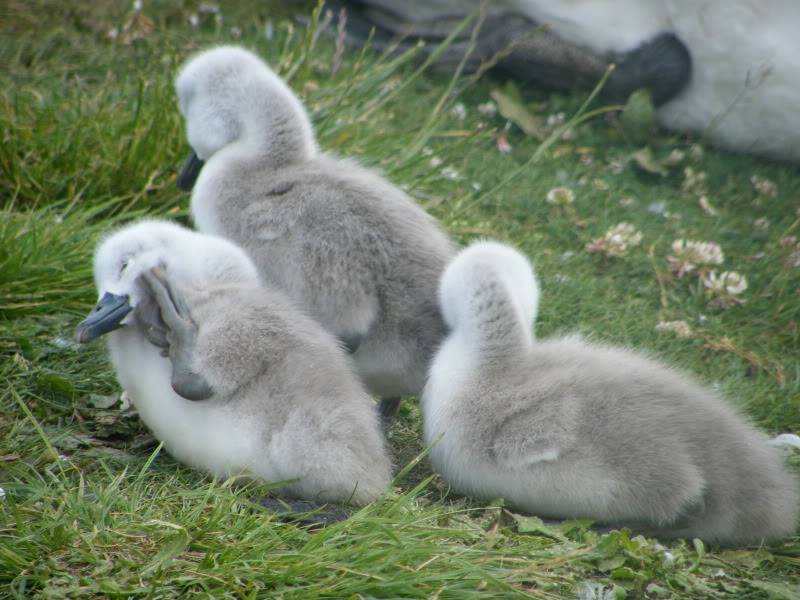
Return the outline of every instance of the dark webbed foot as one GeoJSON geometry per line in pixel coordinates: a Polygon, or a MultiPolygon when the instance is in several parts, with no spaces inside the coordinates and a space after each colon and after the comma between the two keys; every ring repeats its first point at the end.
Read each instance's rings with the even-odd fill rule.
{"type": "Polygon", "coordinates": [[[610,78],[601,94],[605,101],[613,103],[624,103],[632,92],[644,88],[649,89],[655,106],[662,105],[676,96],[688,85],[692,71],[692,60],[687,48],[673,33],[661,33],[632,50],[618,57],[617,68],[610,78]]]}
{"type": "Polygon", "coordinates": [[[316,528],[325,526],[348,519],[350,514],[339,508],[324,504],[318,504],[310,501],[282,499],[274,496],[266,496],[252,501],[276,513],[280,520],[294,523],[300,526],[316,528]]]}
{"type": "MultiPolygon", "coordinates": [[[[516,79],[552,89],[563,90],[594,87],[603,77],[610,63],[617,65],[600,94],[605,103],[623,104],[632,92],[644,88],[649,89],[655,106],[664,104],[679,94],[689,82],[692,68],[691,57],[686,47],[674,34],[667,32],[660,33],[634,49],[616,56],[602,54],[565,39],[529,18],[509,11],[490,14],[472,23],[439,55],[438,67],[451,70],[461,63],[468,48],[474,26],[480,26],[464,68],[467,72],[477,70],[487,60],[496,59],[496,67],[516,79]]],[[[377,49],[395,48],[398,53],[407,50],[419,39],[429,42],[421,51],[425,57],[438,50],[437,45],[456,29],[470,11],[453,4],[453,11],[433,16],[435,12],[426,11],[424,2],[418,1],[419,13],[430,17],[413,18],[415,2],[389,4],[372,0],[328,0],[326,5],[333,9],[335,17],[343,4],[347,9],[347,32],[349,41],[360,48],[368,38],[377,49]],[[399,36],[405,36],[398,45],[399,36]]]]}
{"type": "Polygon", "coordinates": [[[392,425],[400,408],[401,401],[401,397],[394,397],[392,398],[382,398],[379,403],[378,407],[378,411],[382,426],[385,432],[388,432],[392,425]]]}
{"type": "MultiPolygon", "coordinates": [[[[144,282],[148,286],[159,309],[161,319],[166,329],[166,336],[168,343],[168,355],[172,363],[172,387],[177,394],[189,400],[204,400],[210,398],[214,392],[204,376],[193,371],[191,365],[196,344],[198,328],[192,317],[183,295],[166,278],[162,269],[155,268],[142,275],[144,282]]],[[[159,334],[153,334],[153,339],[159,339],[159,334]]]]}

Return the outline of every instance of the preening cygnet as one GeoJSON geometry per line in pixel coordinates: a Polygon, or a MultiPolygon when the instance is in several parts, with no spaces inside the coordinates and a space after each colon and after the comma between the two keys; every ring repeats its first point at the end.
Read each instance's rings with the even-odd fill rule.
{"type": "Polygon", "coordinates": [[[435,297],[439,277],[452,252],[450,242],[434,220],[397,187],[353,162],[319,153],[309,119],[300,102],[282,80],[253,53],[237,47],[221,47],[199,54],[185,65],[176,79],[177,92],[194,155],[179,181],[189,188],[198,172],[191,199],[191,210],[197,229],[233,240],[249,254],[265,281],[281,290],[351,350],[358,373],[372,393],[385,397],[417,393],[424,384],[429,360],[445,332],[435,297]],[[205,163],[199,171],[197,158],[205,163]]]}
{"type": "Polygon", "coordinates": [[[101,302],[78,328],[77,336],[82,343],[108,332],[108,349],[120,383],[131,398],[144,422],[175,458],[191,466],[221,477],[243,474],[270,482],[286,482],[285,493],[316,501],[351,501],[360,505],[376,499],[389,484],[390,466],[372,401],[355,376],[347,358],[331,335],[294,307],[284,294],[261,287],[255,267],[243,251],[224,239],[200,234],[168,222],[146,221],[126,227],[102,241],[96,253],[94,271],[101,302]]]}
{"type": "Polygon", "coordinates": [[[588,517],[604,523],[627,525],[668,537],[699,537],[711,542],[737,544],[777,538],[794,532],[800,499],[795,478],[785,469],[775,448],[737,413],[690,378],[630,351],[588,343],[576,337],[535,341],[530,330],[536,317],[539,289],[528,260],[513,248],[493,242],[476,243],[456,256],[443,275],[439,294],[444,318],[451,331],[432,362],[429,380],[422,396],[426,443],[434,445],[430,454],[433,465],[458,492],[481,498],[504,497],[509,504],[528,512],[559,518],[588,517]]]}

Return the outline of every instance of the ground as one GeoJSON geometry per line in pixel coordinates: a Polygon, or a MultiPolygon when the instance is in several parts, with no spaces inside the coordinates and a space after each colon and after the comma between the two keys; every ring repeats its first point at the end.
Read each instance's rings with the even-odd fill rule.
{"type": "MultiPolygon", "coordinates": [[[[296,3],[292,11],[267,2],[236,1],[218,9],[191,1],[145,0],[140,11],[127,3],[10,1],[0,25],[0,206],[0,594],[18,597],[171,597],[179,594],[239,598],[468,598],[476,596],[554,598],[800,598],[800,537],[767,547],[731,550],[705,547],[697,540],[664,545],[621,531],[600,534],[583,521],[552,525],[514,514],[499,502],[486,505],[448,495],[447,486],[430,472],[420,441],[420,414],[413,399],[407,400],[390,438],[399,475],[386,499],[325,530],[311,531],[281,522],[249,501],[266,490],[218,482],[179,465],[157,446],[131,410],[118,403],[120,391],[101,344],[79,347],[73,341],[74,327],[96,300],[91,273],[92,248],[114,226],[148,214],[188,222],[188,198],[175,187],[175,176],[188,149],[171,84],[184,58],[215,43],[240,43],[258,51],[287,79],[309,108],[324,150],[355,157],[408,190],[461,243],[485,237],[509,241],[530,256],[542,281],[543,293],[537,336],[574,332],[639,349],[688,371],[720,392],[769,434],[800,430],[800,363],[798,359],[800,178],[797,169],[712,149],[702,139],[649,131],[645,101],[621,114],[596,111],[585,90],[559,96],[515,87],[491,76],[454,78],[433,72],[410,56],[383,56],[351,49],[337,53],[335,35],[316,35],[291,13],[312,14],[296,3]],[[688,252],[672,244],[680,239],[717,243],[688,252]]],[[[787,458],[798,471],[797,453],[787,458]]]]}

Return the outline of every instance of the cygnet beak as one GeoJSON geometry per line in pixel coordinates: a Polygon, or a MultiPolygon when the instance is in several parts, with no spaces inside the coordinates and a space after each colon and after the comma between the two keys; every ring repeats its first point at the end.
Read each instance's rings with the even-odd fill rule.
{"type": "Polygon", "coordinates": [[[104,334],[119,328],[124,317],[133,309],[130,304],[128,295],[117,295],[106,292],[85,320],[80,323],[76,330],[76,338],[79,343],[87,343],[104,334]]]}
{"type": "Polygon", "coordinates": [[[194,150],[192,150],[182,170],[177,179],[177,185],[179,189],[189,192],[192,191],[194,185],[204,164],[203,160],[199,159],[194,150]]]}

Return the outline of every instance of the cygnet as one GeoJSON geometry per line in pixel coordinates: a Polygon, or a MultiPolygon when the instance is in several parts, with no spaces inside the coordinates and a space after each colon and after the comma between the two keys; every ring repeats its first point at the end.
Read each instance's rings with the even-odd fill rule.
{"type": "Polygon", "coordinates": [[[799,502],[797,480],[786,470],[776,449],[732,408],[687,376],[628,350],[590,343],[576,337],[534,341],[532,334],[540,290],[528,260],[516,250],[495,242],[478,242],[458,254],[443,274],[439,294],[443,316],[451,331],[432,362],[429,380],[422,396],[425,435],[433,465],[457,492],[485,499],[501,496],[520,510],[554,518],[590,518],[603,523],[625,525],[664,537],[696,537],[721,544],[746,544],[783,537],[795,531],[799,502]]]}
{"type": "Polygon", "coordinates": [[[334,338],[290,303],[283,294],[261,286],[255,267],[243,251],[227,240],[194,232],[169,222],[143,221],[118,230],[99,244],[94,261],[95,280],[101,301],[77,329],[78,341],[87,342],[107,332],[111,360],[119,379],[147,426],[177,460],[222,478],[242,475],[270,482],[285,482],[284,494],[316,501],[347,501],[361,505],[376,500],[388,487],[391,467],[372,400],[357,379],[347,357],[334,338]]]}
{"type": "MultiPolygon", "coordinates": [[[[183,67],[175,83],[193,154],[178,181],[184,189],[192,189],[191,212],[198,230],[231,239],[249,253],[265,282],[284,291],[298,306],[340,340],[352,353],[358,373],[371,392],[386,399],[419,392],[424,384],[429,360],[445,332],[435,296],[440,274],[452,254],[451,244],[436,222],[397,187],[356,163],[319,152],[308,115],[288,86],[255,54],[237,47],[220,47],[198,54],[183,67]]],[[[381,408],[389,417],[398,404],[394,398],[381,408]]]]}

